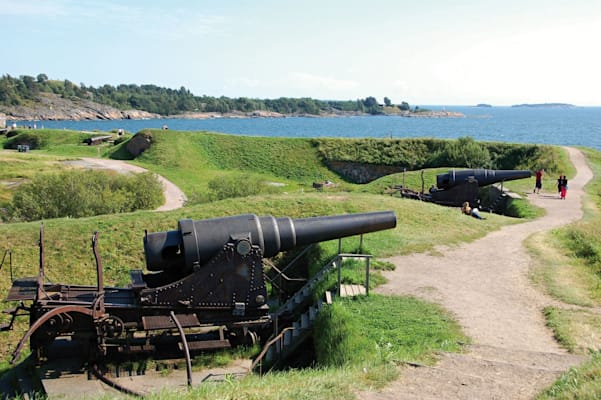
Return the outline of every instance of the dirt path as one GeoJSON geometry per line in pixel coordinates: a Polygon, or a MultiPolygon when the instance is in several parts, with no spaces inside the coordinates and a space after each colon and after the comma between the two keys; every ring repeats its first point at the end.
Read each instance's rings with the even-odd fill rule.
{"type": "Polygon", "coordinates": [[[476,241],[454,248],[438,247],[442,256],[423,254],[394,257],[389,260],[396,265],[396,270],[385,274],[390,281],[375,291],[385,294],[411,295],[441,304],[455,315],[467,335],[474,340],[465,354],[442,354],[440,362],[434,367],[403,367],[400,379],[382,391],[358,393],[358,398],[366,399],[529,399],[554,381],[561,372],[582,361],[582,357],[567,354],[555,341],[545,323],[541,309],[554,301],[533,288],[527,276],[532,261],[522,243],[530,234],[551,229],[582,218],[581,206],[584,184],[592,178],[592,174],[581,152],[573,148],[566,148],[578,172],[570,181],[567,200],[559,200],[552,176],[547,178],[541,194],[528,196],[533,203],[548,210],[543,218],[523,224],[507,226],[476,241]]]}
{"type": "MultiPolygon", "coordinates": [[[[147,172],[147,170],[141,167],[133,165],[123,161],[117,160],[94,158],[82,158],[82,159],[70,162],[71,164],[86,168],[97,168],[114,170],[120,172],[133,172],[137,173],[142,172],[147,172]]],[[[154,211],[166,211],[180,208],[185,204],[186,198],[185,194],[174,184],[163,177],[157,174],[158,179],[162,184],[164,189],[165,203],[154,211]]]]}

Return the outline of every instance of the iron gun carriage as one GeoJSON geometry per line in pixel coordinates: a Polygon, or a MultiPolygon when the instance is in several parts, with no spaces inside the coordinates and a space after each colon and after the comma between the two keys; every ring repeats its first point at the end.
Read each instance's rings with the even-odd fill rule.
{"type": "Polygon", "coordinates": [[[471,169],[467,170],[452,170],[447,173],[436,175],[436,188],[431,189],[426,199],[439,204],[453,206],[461,206],[463,202],[468,201],[472,207],[478,205],[478,189],[496,183],[519,179],[528,178],[532,176],[531,170],[501,170],[479,169],[471,169]]]}
{"type": "Polygon", "coordinates": [[[38,277],[15,279],[6,300],[21,302],[13,313],[13,318],[24,310],[29,315],[30,325],[13,354],[14,362],[28,339],[34,360],[41,362],[49,358],[49,347],[59,337],[73,343],[93,361],[111,354],[128,357],[135,354],[181,358],[182,346],[188,351],[235,346],[240,343],[257,341],[258,332],[269,326],[271,320],[262,260],[299,246],[393,228],[396,224],[396,216],[390,211],[296,219],[250,214],[202,220],[181,219],[176,230],[145,234],[143,241],[147,272],[130,270],[131,283],[124,287],[104,287],[103,270],[97,247],[98,233],[93,236],[92,247],[96,260],[97,286],[46,283],[44,271],[43,225],[40,231],[40,265],[38,277]]]}

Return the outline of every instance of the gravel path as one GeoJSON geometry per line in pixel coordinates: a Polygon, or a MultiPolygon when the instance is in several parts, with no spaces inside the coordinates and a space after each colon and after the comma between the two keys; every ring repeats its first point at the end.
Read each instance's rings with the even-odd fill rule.
{"type": "Polygon", "coordinates": [[[389,282],[375,290],[383,294],[410,295],[438,303],[454,314],[466,333],[473,341],[464,354],[444,353],[435,367],[402,367],[401,377],[383,391],[358,393],[358,398],[366,399],[530,399],[556,379],[561,372],[582,361],[582,357],[568,354],[555,341],[543,318],[542,308],[555,302],[533,288],[528,278],[531,259],[522,242],[533,233],[552,229],[580,219],[584,184],[592,178],[592,174],[581,152],[573,148],[566,148],[578,172],[570,181],[567,200],[559,200],[552,176],[548,178],[541,194],[529,194],[529,198],[535,205],[545,208],[548,213],[543,217],[530,222],[504,227],[474,242],[451,248],[443,246],[437,248],[443,256],[423,254],[394,257],[388,260],[396,264],[396,270],[385,274],[389,282]]]}
{"type": "MultiPolygon", "coordinates": [[[[124,161],[107,159],[93,158],[82,158],[75,161],[68,161],[69,164],[85,168],[110,169],[121,173],[126,172],[135,172],[133,173],[147,172],[147,170],[141,167],[130,164],[124,161]]],[[[183,207],[186,201],[186,196],[176,185],[159,175],[156,175],[162,184],[164,189],[165,203],[154,211],[165,211],[172,210],[183,207]]]]}

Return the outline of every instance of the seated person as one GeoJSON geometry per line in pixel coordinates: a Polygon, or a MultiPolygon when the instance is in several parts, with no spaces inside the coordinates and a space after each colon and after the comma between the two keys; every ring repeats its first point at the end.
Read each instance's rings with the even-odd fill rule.
{"type": "Polygon", "coordinates": [[[478,209],[479,208],[471,208],[469,204],[469,202],[465,201],[467,202],[464,202],[461,208],[462,213],[464,214],[473,216],[475,218],[480,219],[484,219],[486,218],[482,217],[478,209]]]}

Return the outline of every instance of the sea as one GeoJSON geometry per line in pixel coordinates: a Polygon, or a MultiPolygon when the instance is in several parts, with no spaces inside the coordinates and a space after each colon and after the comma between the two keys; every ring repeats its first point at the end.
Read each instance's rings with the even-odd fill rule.
{"type": "Polygon", "coordinates": [[[470,137],[477,141],[583,146],[601,150],[601,107],[517,107],[441,106],[419,106],[434,111],[461,112],[465,117],[453,118],[440,118],[380,116],[326,117],[246,118],[178,119],[172,118],[137,120],[50,121],[10,121],[19,125],[86,131],[107,131],[119,129],[134,133],[146,128],[167,128],[172,130],[207,131],[237,135],[308,138],[326,137],[339,138],[413,138],[417,137],[451,139],[462,137],[470,137]]]}

